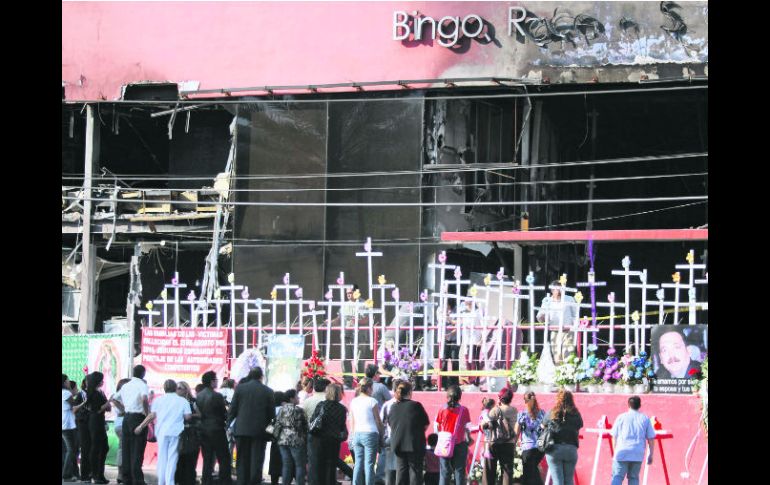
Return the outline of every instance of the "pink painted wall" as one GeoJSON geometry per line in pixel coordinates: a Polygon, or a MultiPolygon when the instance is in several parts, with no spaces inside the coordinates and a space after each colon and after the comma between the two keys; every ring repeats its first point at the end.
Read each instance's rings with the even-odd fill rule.
{"type": "MultiPolygon", "coordinates": [[[[404,7],[404,3],[320,3],[172,2],[118,3],[66,2],[62,4],[62,79],[66,82],[67,99],[113,99],[119,96],[121,85],[142,80],[177,82],[191,80],[201,81],[200,89],[270,85],[319,84],[326,83],[435,77],[458,56],[444,48],[406,48],[391,39],[391,20],[393,10],[404,7]],[[78,82],[82,75],[85,79],[80,87],[78,82]]],[[[472,10],[462,3],[441,6],[441,12],[463,14],[472,10]]],[[[428,11],[437,9],[420,3],[411,6],[428,11]]]]}
{"type": "MultiPolygon", "coordinates": [[[[655,415],[665,429],[673,434],[673,438],[663,442],[671,485],[696,485],[708,448],[708,443],[702,432],[694,447],[694,452],[689,462],[689,479],[682,478],[681,473],[686,471],[685,458],[689,446],[700,426],[700,400],[694,395],[672,395],[648,394],[642,396],[642,412],[651,417],[655,415]]],[[[576,405],[581,413],[586,428],[594,428],[602,415],[607,415],[611,424],[619,414],[626,411],[628,395],[575,393],[576,405]]],[[[582,431],[583,438],[580,443],[577,469],[578,479],[581,485],[589,485],[597,442],[596,436],[582,431]]],[[[416,392],[413,397],[422,403],[432,422],[445,402],[445,392],[416,392]]],[[[470,409],[473,424],[477,422],[483,397],[488,396],[496,400],[496,394],[476,393],[463,393],[461,403],[470,409]]],[[[602,449],[597,476],[597,484],[609,483],[611,475],[611,458],[606,439],[602,449]]],[[[657,444],[648,480],[649,485],[666,484],[657,444]]],[[[556,395],[551,393],[537,393],[538,402],[543,409],[548,410],[553,406],[556,395]]],[[[521,410],[525,409],[522,394],[515,393],[512,405],[521,410]]],[[[348,406],[355,393],[351,391],[347,391],[343,402],[348,406]]],[[[702,483],[708,483],[707,476],[702,483]]]]}
{"type": "MultiPolygon", "coordinates": [[[[708,450],[708,442],[702,431],[695,442],[689,461],[685,463],[688,448],[698,432],[700,424],[700,401],[696,396],[648,394],[642,396],[642,411],[650,417],[656,416],[666,430],[673,434],[673,438],[662,441],[671,485],[696,485],[708,450]],[[689,478],[681,477],[684,471],[689,471],[689,478]]],[[[627,395],[574,393],[576,404],[582,415],[586,428],[594,428],[602,415],[607,415],[611,424],[616,416],[627,410],[627,395]]],[[[590,483],[594,456],[597,444],[596,436],[582,430],[583,438],[580,443],[577,473],[580,484],[586,485],[590,483]]],[[[445,392],[416,392],[413,397],[423,404],[431,420],[435,419],[445,400],[445,392]]],[[[605,439],[600,457],[596,483],[607,484],[611,475],[611,456],[605,439]]],[[[461,403],[470,409],[473,424],[477,422],[481,406],[481,400],[485,395],[496,399],[496,395],[483,393],[464,393],[461,403]]],[[[649,470],[648,485],[665,484],[662,462],[656,443],[653,466],[649,470]]],[[[148,443],[145,455],[145,466],[152,467],[156,464],[157,444],[148,443]]],[[[554,405],[555,393],[537,393],[538,401],[543,409],[548,410],[554,405]]],[[[520,410],[524,410],[523,395],[516,393],[512,404],[520,410]]],[[[353,391],[346,391],[343,402],[347,408],[354,395],[353,391]]],[[[708,468],[703,483],[708,484],[708,468]]]]}
{"type": "Polygon", "coordinates": [[[570,75],[563,82],[588,82],[597,72],[601,81],[637,81],[642,71],[655,79],[655,63],[686,64],[700,74],[708,61],[707,2],[684,2],[680,12],[689,28],[685,42],[672,41],[659,27],[664,20],[656,2],[405,2],[62,2],[62,76],[68,100],[118,99],[121,85],[143,81],[200,81],[199,90],[274,85],[299,85],[390,80],[471,77],[541,78],[544,74],[559,82],[561,74],[570,75]],[[415,45],[392,40],[393,11],[418,11],[437,20],[446,15],[463,17],[474,12],[494,27],[497,45],[472,42],[466,52],[455,52],[428,41],[415,45]],[[556,43],[543,50],[530,41],[523,44],[508,35],[508,7],[523,6],[541,17],[550,18],[557,7],[574,15],[585,13],[598,18],[606,28],[606,36],[590,42],[579,40],[575,46],[556,43]],[[631,37],[617,27],[622,16],[632,16],[640,25],[640,35],[631,37]],[[569,73],[577,68],[588,68],[589,72],[569,73]]]}

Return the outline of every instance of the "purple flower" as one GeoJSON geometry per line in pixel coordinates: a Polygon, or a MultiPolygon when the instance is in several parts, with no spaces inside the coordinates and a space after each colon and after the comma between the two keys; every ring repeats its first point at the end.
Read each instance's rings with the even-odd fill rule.
{"type": "Polygon", "coordinates": [[[611,366],[611,370],[613,371],[617,370],[618,366],[618,363],[617,362],[615,363],[611,366]]]}
{"type": "Polygon", "coordinates": [[[610,377],[610,376],[605,374],[603,377],[604,382],[605,381],[609,381],[610,377]]]}
{"type": "Polygon", "coordinates": [[[384,358],[387,362],[388,361],[391,359],[392,354],[387,350],[385,350],[384,353],[384,358]]]}
{"type": "Polygon", "coordinates": [[[420,363],[416,361],[412,363],[411,368],[414,371],[418,371],[420,368],[420,363]]]}
{"type": "Polygon", "coordinates": [[[598,367],[599,369],[603,369],[605,366],[606,365],[604,361],[600,361],[598,364],[598,367]]]}
{"type": "Polygon", "coordinates": [[[601,372],[602,371],[598,370],[594,372],[593,376],[596,378],[602,377],[601,376],[601,372]]]}
{"type": "Polygon", "coordinates": [[[607,352],[610,356],[615,354],[616,352],[614,348],[609,348],[607,352]]]}
{"type": "Polygon", "coordinates": [[[620,378],[620,373],[616,371],[612,374],[612,378],[616,380],[620,378]]]}

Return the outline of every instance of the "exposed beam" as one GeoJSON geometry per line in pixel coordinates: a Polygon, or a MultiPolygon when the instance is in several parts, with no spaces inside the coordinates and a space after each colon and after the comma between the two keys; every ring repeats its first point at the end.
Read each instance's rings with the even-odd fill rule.
{"type": "Polygon", "coordinates": [[[694,240],[708,240],[708,229],[644,229],[640,230],[608,230],[586,231],[517,231],[495,232],[442,232],[441,241],[448,242],[553,242],[600,241],[619,242],[642,241],[671,241],[694,240]]]}

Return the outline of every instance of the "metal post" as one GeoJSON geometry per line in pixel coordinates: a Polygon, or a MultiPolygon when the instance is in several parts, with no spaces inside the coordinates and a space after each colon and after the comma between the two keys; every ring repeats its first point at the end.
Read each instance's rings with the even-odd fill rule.
{"type": "Polygon", "coordinates": [[[78,327],[79,333],[83,334],[94,331],[95,309],[95,287],[96,283],[95,272],[96,251],[91,244],[92,179],[94,166],[99,162],[99,142],[100,128],[93,105],[87,105],[86,138],[84,169],[83,195],[84,199],[83,210],[82,256],[80,282],[81,286],[81,295],[78,327]]]}

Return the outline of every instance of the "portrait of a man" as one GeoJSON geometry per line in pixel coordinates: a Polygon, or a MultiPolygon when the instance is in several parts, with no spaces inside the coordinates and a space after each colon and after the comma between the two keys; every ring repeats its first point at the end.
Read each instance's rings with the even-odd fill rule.
{"type": "Polygon", "coordinates": [[[653,367],[657,378],[665,379],[676,378],[693,378],[698,376],[701,371],[701,364],[707,351],[707,340],[705,336],[705,326],[680,326],[662,325],[654,328],[652,336],[653,367]]]}

